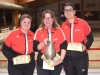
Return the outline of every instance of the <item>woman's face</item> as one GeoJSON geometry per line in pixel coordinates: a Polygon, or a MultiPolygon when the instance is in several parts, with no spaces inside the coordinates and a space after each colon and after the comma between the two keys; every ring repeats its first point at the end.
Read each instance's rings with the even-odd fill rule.
{"type": "Polygon", "coordinates": [[[43,21],[46,27],[48,28],[52,27],[53,22],[53,18],[51,17],[50,13],[45,13],[45,17],[44,17],[43,21]]]}
{"type": "Polygon", "coordinates": [[[29,18],[25,18],[20,22],[21,28],[22,30],[27,31],[30,29],[31,25],[31,20],[29,18]]]}
{"type": "Polygon", "coordinates": [[[76,11],[74,10],[73,9],[71,6],[65,6],[64,10],[64,14],[67,19],[71,19],[74,18],[76,11]]]}

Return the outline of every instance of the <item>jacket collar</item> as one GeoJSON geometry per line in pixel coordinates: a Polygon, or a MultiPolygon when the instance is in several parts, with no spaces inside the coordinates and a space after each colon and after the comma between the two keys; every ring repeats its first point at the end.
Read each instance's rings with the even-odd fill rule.
{"type": "MultiPolygon", "coordinates": [[[[76,24],[74,25],[78,24],[78,18],[75,16],[74,24],[76,24]]],[[[66,18],[65,24],[66,23],[68,25],[72,24],[71,23],[70,24],[66,18]]]]}
{"type": "MultiPolygon", "coordinates": [[[[18,29],[20,35],[24,35],[23,31],[22,33],[20,26],[18,29]]],[[[31,31],[29,29],[27,35],[30,35],[31,37],[31,31]]]]}
{"type": "MultiPolygon", "coordinates": [[[[53,32],[54,34],[55,30],[52,26],[50,30],[52,34],[53,32]]],[[[46,30],[47,32],[47,29],[44,25],[43,30],[46,30]]]]}

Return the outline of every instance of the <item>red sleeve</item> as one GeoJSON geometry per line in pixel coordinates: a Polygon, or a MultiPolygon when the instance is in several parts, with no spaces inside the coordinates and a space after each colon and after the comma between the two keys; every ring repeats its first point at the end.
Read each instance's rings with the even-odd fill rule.
{"type": "Polygon", "coordinates": [[[36,30],[36,32],[34,36],[34,40],[39,40],[39,36],[38,33],[39,35],[39,30],[36,30]]]}
{"type": "Polygon", "coordinates": [[[60,39],[61,43],[65,41],[66,40],[65,37],[63,30],[60,28],[60,39]]]}
{"type": "Polygon", "coordinates": [[[91,29],[87,22],[85,20],[84,24],[85,26],[84,30],[86,37],[91,31],[91,29]]]}

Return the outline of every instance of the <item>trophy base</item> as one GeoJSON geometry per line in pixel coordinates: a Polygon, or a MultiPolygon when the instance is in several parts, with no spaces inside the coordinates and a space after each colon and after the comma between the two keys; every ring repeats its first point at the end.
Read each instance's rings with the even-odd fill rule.
{"type": "Polygon", "coordinates": [[[54,63],[55,65],[54,60],[60,60],[60,57],[58,53],[56,53],[56,55],[53,60],[50,60],[46,59],[45,55],[44,57],[44,53],[41,57],[43,60],[44,61],[51,67],[53,67],[54,63]]]}

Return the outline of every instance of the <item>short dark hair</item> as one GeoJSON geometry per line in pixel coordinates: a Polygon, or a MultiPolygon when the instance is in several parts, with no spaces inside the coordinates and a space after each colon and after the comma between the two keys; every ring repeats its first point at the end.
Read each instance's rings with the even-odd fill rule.
{"type": "Polygon", "coordinates": [[[20,18],[20,22],[25,18],[30,18],[28,19],[32,20],[32,17],[31,16],[27,14],[23,14],[20,18]]]}
{"type": "Polygon", "coordinates": [[[67,6],[71,6],[75,11],[75,7],[74,3],[70,2],[66,3],[65,3],[64,7],[67,6]]]}

